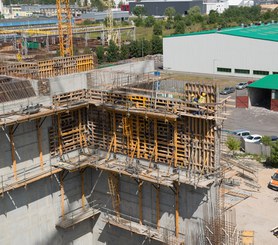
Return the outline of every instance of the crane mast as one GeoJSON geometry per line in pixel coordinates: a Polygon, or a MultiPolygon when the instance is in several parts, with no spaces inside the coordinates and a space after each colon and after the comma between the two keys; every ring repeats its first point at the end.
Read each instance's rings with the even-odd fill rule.
{"type": "Polygon", "coordinates": [[[67,56],[73,56],[73,45],[72,24],[72,16],[70,8],[70,4],[69,0],[56,0],[57,14],[58,21],[59,39],[60,52],[60,56],[64,57],[67,56]]]}

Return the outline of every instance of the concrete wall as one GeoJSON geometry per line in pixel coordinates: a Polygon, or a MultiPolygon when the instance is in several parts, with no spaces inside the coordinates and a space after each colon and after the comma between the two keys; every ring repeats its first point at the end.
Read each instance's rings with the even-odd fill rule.
{"type": "MultiPolygon", "coordinates": [[[[105,76],[103,75],[100,77],[93,74],[99,71],[114,72],[133,73],[137,73],[141,74],[153,72],[155,68],[154,67],[154,60],[146,60],[144,61],[139,61],[112,66],[96,70],[92,72],[88,72],[78,73],[60,76],[49,78],[50,90],[50,96],[63,93],[72,91],[77,90],[92,88],[96,85],[98,86],[99,82],[100,81],[102,86],[108,83],[113,83],[113,75],[108,73],[105,76]],[[94,81],[95,78],[99,81],[94,81]]],[[[37,89],[37,84],[34,89],[37,89]]]]}
{"type": "MultiPolygon", "coordinates": [[[[40,167],[40,163],[39,154],[37,133],[36,126],[36,121],[31,121],[25,123],[19,124],[14,133],[15,156],[18,176],[20,178],[24,178],[24,174],[36,172],[40,167]]],[[[13,171],[12,168],[12,157],[9,132],[9,127],[3,127],[0,131],[1,146],[0,149],[0,169],[1,173],[0,176],[4,182],[12,180],[13,171]]],[[[41,128],[42,134],[42,145],[43,159],[46,167],[50,165],[49,143],[48,134],[48,129],[51,125],[51,118],[47,117],[43,124],[41,128]]]]}
{"type": "MultiPolygon", "coordinates": [[[[134,234],[129,232],[109,225],[104,222],[104,213],[98,215],[93,219],[89,219],[66,230],[55,227],[61,217],[61,198],[59,177],[55,175],[51,178],[47,178],[28,185],[26,189],[22,188],[16,189],[5,194],[0,203],[0,229],[4,234],[0,237],[0,244],[65,244],[101,244],[120,245],[125,243],[130,244],[144,244],[146,237],[134,234]]],[[[180,232],[185,234],[185,240],[189,245],[192,236],[197,237],[201,242],[203,238],[198,220],[206,217],[204,212],[210,201],[214,200],[214,187],[210,190],[202,189],[187,185],[181,184],[179,196],[180,200],[179,208],[180,218],[179,220],[180,232]]],[[[93,201],[100,203],[102,208],[112,210],[111,198],[108,186],[108,173],[99,170],[87,169],[84,174],[86,203],[90,203],[93,201]]],[[[133,179],[122,175],[120,178],[120,185],[121,213],[127,216],[131,216],[138,221],[139,217],[138,194],[138,183],[133,179]]],[[[175,231],[175,196],[172,190],[169,188],[161,186],[160,193],[160,225],[172,231],[175,231]]],[[[65,209],[66,213],[81,207],[81,178],[79,172],[74,173],[70,173],[66,176],[64,181],[65,195],[65,209]]],[[[143,187],[143,223],[147,225],[155,226],[156,222],[156,190],[150,183],[144,182],[143,187]]],[[[155,241],[148,241],[148,244],[162,244],[155,241]]],[[[31,135],[30,142],[34,140],[31,135]]],[[[31,152],[30,147],[26,151],[31,152]]],[[[34,156],[36,150],[34,146],[34,156]]],[[[29,163],[33,162],[30,158],[29,163]]]]}
{"type": "MultiPolygon", "coordinates": [[[[28,188],[19,188],[5,194],[0,203],[0,227],[1,233],[0,240],[0,244],[45,244],[49,245],[74,244],[93,244],[92,240],[91,227],[92,223],[88,220],[76,225],[72,228],[65,230],[54,227],[59,221],[61,213],[61,200],[58,176],[55,175],[51,178],[47,178],[31,184],[26,187],[28,188]]],[[[80,176],[77,174],[69,174],[64,181],[66,200],[65,198],[66,212],[80,201],[80,176]]],[[[90,178],[90,172],[86,172],[85,179],[90,178]]]]}
{"type": "MultiPolygon", "coordinates": [[[[179,224],[181,233],[185,234],[185,241],[189,242],[185,244],[190,244],[192,234],[194,234],[195,238],[199,236],[199,241],[203,240],[199,219],[205,218],[204,211],[214,198],[215,193],[215,189],[208,190],[198,188],[196,189],[192,186],[181,184],[179,197],[180,199],[180,205],[179,209],[180,215],[179,224]],[[201,233],[197,235],[199,231],[201,233]]],[[[93,229],[94,244],[100,244],[106,242],[106,244],[120,245],[129,241],[129,244],[141,244],[142,240],[142,237],[134,234],[131,236],[129,232],[107,225],[99,217],[93,229]],[[98,230],[102,230],[101,234],[98,230]]],[[[120,185],[121,215],[127,217],[132,216],[133,220],[139,222],[138,188],[137,182],[133,179],[122,175],[120,178],[120,185]]],[[[161,186],[160,191],[160,226],[168,229],[174,233],[175,229],[175,196],[172,190],[169,188],[161,186]]],[[[143,224],[155,227],[156,225],[156,190],[150,183],[144,182],[143,185],[143,224]]],[[[107,173],[100,171],[92,171],[92,189],[91,194],[93,198],[104,204],[103,206],[111,210],[111,200],[108,189],[107,180],[108,176],[107,173]]],[[[160,243],[152,241],[152,244],[160,244],[160,243]]]]}
{"type": "Polygon", "coordinates": [[[112,66],[100,69],[98,70],[111,71],[121,71],[127,73],[149,73],[154,71],[154,61],[152,60],[146,60],[142,61],[139,61],[127,63],[119,65],[112,66]]]}
{"type": "Polygon", "coordinates": [[[87,89],[87,78],[86,73],[74,73],[76,74],[72,74],[54,77],[53,78],[49,78],[50,90],[50,95],[53,96],[53,95],[63,93],[72,91],[76,90],[87,89]]]}
{"type": "Polygon", "coordinates": [[[253,74],[253,70],[268,71],[272,74],[273,72],[277,72],[277,63],[273,53],[277,53],[277,42],[255,39],[234,36],[221,34],[221,31],[216,33],[197,35],[179,36],[167,37],[163,39],[163,51],[164,69],[176,71],[211,74],[232,75],[247,77],[254,77],[258,78],[263,76],[255,75],[253,74]],[[232,69],[232,73],[217,72],[217,67],[224,68],[228,68],[232,69]],[[245,74],[235,73],[235,69],[245,69],[250,70],[250,74],[245,74]]]}
{"type": "Polygon", "coordinates": [[[260,143],[254,143],[244,142],[243,140],[243,148],[245,152],[245,153],[261,155],[266,156],[270,156],[271,151],[271,147],[270,146],[266,146],[260,143]]]}

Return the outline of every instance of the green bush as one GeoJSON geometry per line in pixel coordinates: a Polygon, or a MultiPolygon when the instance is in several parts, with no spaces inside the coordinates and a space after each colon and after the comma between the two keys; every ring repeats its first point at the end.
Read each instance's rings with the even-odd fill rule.
{"type": "Polygon", "coordinates": [[[234,152],[238,150],[240,150],[241,143],[240,140],[239,140],[232,136],[228,136],[228,138],[225,144],[226,144],[226,145],[230,151],[232,151],[233,156],[234,154],[234,152]]]}
{"type": "Polygon", "coordinates": [[[267,158],[266,163],[267,165],[277,168],[278,166],[278,141],[277,141],[271,145],[271,152],[270,157],[267,158]]]}
{"type": "Polygon", "coordinates": [[[270,146],[272,142],[270,137],[268,136],[263,136],[261,140],[261,143],[267,146],[270,146]]]}

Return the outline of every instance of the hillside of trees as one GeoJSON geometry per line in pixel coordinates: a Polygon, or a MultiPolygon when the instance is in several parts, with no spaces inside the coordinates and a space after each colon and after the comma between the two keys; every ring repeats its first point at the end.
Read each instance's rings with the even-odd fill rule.
{"type": "Polygon", "coordinates": [[[201,14],[201,9],[197,6],[190,8],[186,16],[179,15],[174,8],[170,7],[165,10],[165,14],[166,18],[163,20],[155,20],[153,16],[145,16],[145,11],[144,7],[138,6],[133,9],[133,14],[138,17],[134,18],[134,22],[137,27],[141,26],[148,27],[159,25],[165,30],[172,30],[172,34],[179,34],[189,32],[208,30],[218,28],[224,28],[229,27],[238,26],[242,24],[246,25],[250,25],[252,23],[262,23],[275,21],[276,23],[278,20],[278,7],[274,10],[262,11],[260,6],[256,6],[248,7],[231,7],[227,9],[221,14],[215,11],[211,11],[208,15],[201,14]]]}

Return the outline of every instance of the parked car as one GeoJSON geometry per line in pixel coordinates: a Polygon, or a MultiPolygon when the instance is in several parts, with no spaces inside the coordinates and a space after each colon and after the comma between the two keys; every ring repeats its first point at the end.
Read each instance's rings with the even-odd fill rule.
{"type": "Polygon", "coordinates": [[[233,87],[225,87],[220,93],[221,95],[225,95],[235,92],[235,88],[233,87]]]}
{"type": "Polygon", "coordinates": [[[270,136],[270,138],[272,142],[277,141],[278,141],[278,136],[270,136]]]}
{"type": "Polygon", "coordinates": [[[268,188],[278,191],[278,170],[276,170],[276,171],[271,178],[272,179],[268,184],[268,188]]]}
{"type": "Polygon", "coordinates": [[[249,85],[256,81],[257,80],[251,80],[247,82],[247,85],[249,85]]]}
{"type": "Polygon", "coordinates": [[[245,138],[249,136],[250,135],[250,131],[243,129],[238,129],[240,130],[236,130],[232,131],[232,134],[238,136],[243,137],[241,138],[245,138]]]}
{"type": "Polygon", "coordinates": [[[236,89],[241,90],[246,88],[248,84],[247,82],[240,82],[242,83],[238,83],[236,86],[236,89]]]}
{"type": "Polygon", "coordinates": [[[262,137],[263,136],[256,134],[252,134],[254,135],[250,135],[245,138],[243,138],[245,142],[256,143],[260,142],[262,137]]]}

